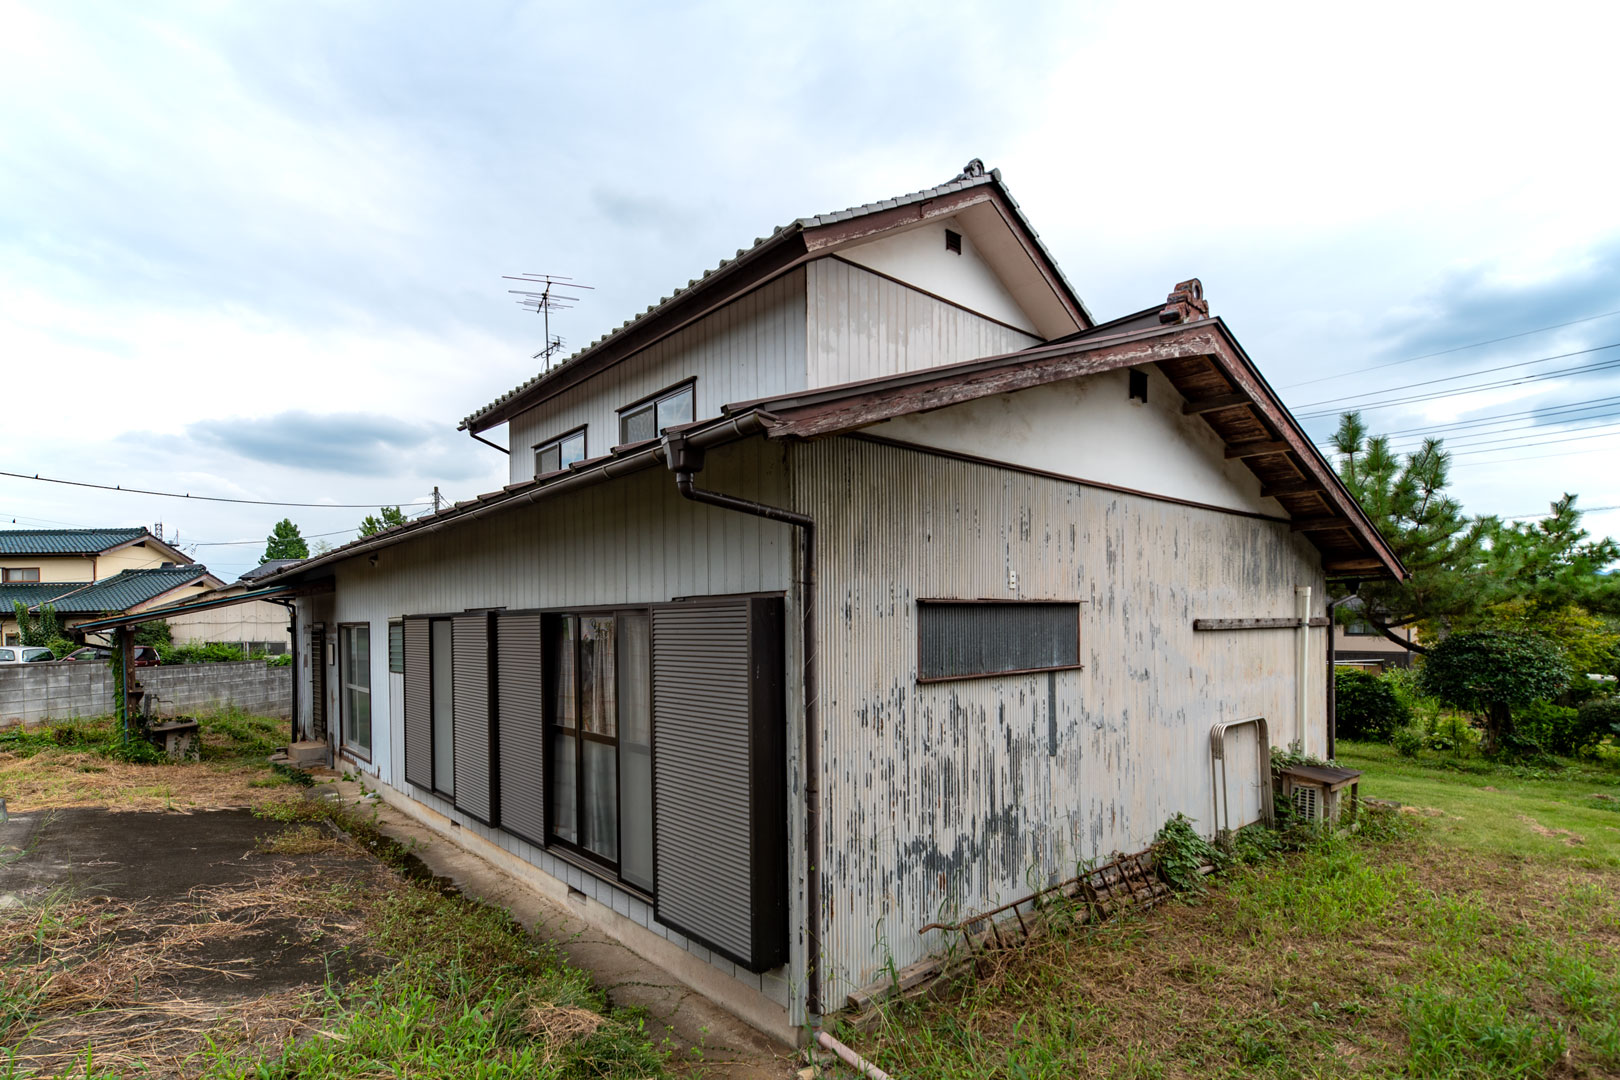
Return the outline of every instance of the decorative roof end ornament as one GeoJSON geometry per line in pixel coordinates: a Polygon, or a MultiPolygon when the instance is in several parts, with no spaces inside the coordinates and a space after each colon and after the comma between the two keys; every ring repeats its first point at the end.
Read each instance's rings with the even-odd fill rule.
{"type": "Polygon", "coordinates": [[[952,182],[956,182],[980,178],[987,174],[987,170],[982,160],[978,158],[973,158],[965,165],[961,173],[954,177],[952,182]]]}
{"type": "Polygon", "coordinates": [[[1159,322],[1166,324],[1178,324],[1202,320],[1209,318],[1209,308],[1200,279],[1194,278],[1178,283],[1168,296],[1166,304],[1159,314],[1159,322]]]}

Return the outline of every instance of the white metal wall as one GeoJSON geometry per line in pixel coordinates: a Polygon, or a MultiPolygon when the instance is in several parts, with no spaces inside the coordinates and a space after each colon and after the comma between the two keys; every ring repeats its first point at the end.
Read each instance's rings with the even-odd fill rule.
{"type": "Polygon", "coordinates": [[[588,454],[597,457],[619,443],[617,409],[695,375],[695,419],[716,417],[723,405],[805,388],[805,273],[797,269],[566,392],[515,417],[510,424],[511,482],[518,482],[533,477],[533,446],[586,423],[588,454]]]}
{"type": "MultiPolygon", "coordinates": [[[[785,969],[753,975],[657,923],[649,906],[540,849],[458,813],[450,802],[408,785],[404,780],[403,701],[399,676],[387,677],[387,622],[403,615],[458,612],[479,607],[525,608],[653,603],[684,596],[786,591],[788,626],[799,624],[794,591],[795,541],[788,526],[687,501],[677,495],[671,473],[659,468],[477,521],[381,551],[375,568],[362,556],[336,566],[336,593],[323,613],[330,624],[365,621],[372,627],[373,756],[370,772],[527,862],[618,911],[792,1010],[794,977],[785,969]]],[[[786,504],[785,449],[757,440],[711,453],[700,483],[737,495],[786,504]]],[[[802,742],[802,702],[796,643],[788,656],[790,804],[803,805],[797,748],[802,742]]],[[[802,816],[790,817],[790,874],[796,882],[802,875],[802,816]]],[[[795,894],[789,925],[802,926],[802,905],[795,894]]],[[[802,971],[802,948],[795,948],[795,968],[802,971]]]]}
{"type": "Polygon", "coordinates": [[[1041,338],[1008,327],[853,265],[834,259],[821,259],[807,264],[808,386],[827,386],[1007,353],[1039,344],[1041,338]]]}
{"type": "MultiPolygon", "coordinates": [[[[834,438],[794,448],[796,505],[818,521],[819,702],[823,728],[823,936],[828,1000],[872,980],[887,958],[902,965],[943,947],[939,934],[919,935],[916,928],[935,919],[991,908],[1074,873],[1077,861],[1142,849],[1173,812],[1187,812],[1207,834],[1212,829],[1209,728],[1217,720],[1258,714],[1274,718],[1273,731],[1292,729],[1298,684],[1297,631],[1193,632],[1195,617],[1291,616],[1297,586],[1313,586],[1313,608],[1322,611],[1319,557],[1287,525],[1167,503],[853,439],[834,438]],[[917,685],[915,609],[919,597],[1082,600],[1082,670],[917,685]]],[[[1306,682],[1310,730],[1322,731],[1325,631],[1315,630],[1306,682]]]]}

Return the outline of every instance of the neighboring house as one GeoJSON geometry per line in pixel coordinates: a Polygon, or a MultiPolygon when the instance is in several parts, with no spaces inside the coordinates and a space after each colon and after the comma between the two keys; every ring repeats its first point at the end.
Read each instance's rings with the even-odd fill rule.
{"type": "Polygon", "coordinates": [[[265,581],[312,594],[297,599],[297,705],[304,731],[330,741],[343,766],[368,773],[385,798],[524,878],[753,1023],[787,1038],[887,970],[946,947],[946,935],[919,926],[1008,902],[1115,851],[1140,851],[1178,811],[1212,834],[1223,789],[1233,826],[1257,819],[1270,772],[1250,726],[1228,738],[1223,788],[1211,764],[1211,727],[1264,716],[1272,742],[1326,752],[1326,580],[1401,575],[1400,564],[1190,280],[1150,308],[1101,324],[1085,308],[996,174],[976,162],[942,187],[787,224],[570,358],[467,417],[461,427],[480,436],[507,427],[510,485],[310,559],[265,581]]]}
{"type": "MultiPolygon", "coordinates": [[[[1349,613],[1347,621],[1334,623],[1334,662],[1342,666],[1362,668],[1376,674],[1394,667],[1410,667],[1415,654],[1412,650],[1393,642],[1356,613],[1361,605],[1359,599],[1353,598],[1340,605],[1339,611],[1349,613]]],[[[1405,627],[1393,631],[1406,642],[1416,641],[1413,628],[1405,627]]]]}
{"type": "MultiPolygon", "coordinates": [[[[223,605],[167,619],[173,641],[177,644],[188,642],[217,642],[239,646],[249,655],[260,652],[275,655],[287,652],[290,646],[290,612],[283,606],[274,602],[257,601],[232,605],[223,605]]],[[[199,597],[186,599],[175,603],[216,600],[238,597],[257,587],[263,578],[297,564],[299,559],[279,559],[269,561],[244,573],[234,582],[220,586],[199,597]]]]}
{"type": "Polygon", "coordinates": [[[63,618],[64,625],[73,626],[94,614],[127,612],[155,602],[193,597],[199,589],[220,584],[205,568],[193,565],[189,557],[144,528],[111,528],[107,529],[0,530],[0,641],[10,642],[18,635],[13,602],[20,601],[32,610],[48,602],[61,613],[84,613],[84,618],[63,618]],[[77,595],[72,607],[64,607],[65,597],[77,595]]]}
{"type": "Polygon", "coordinates": [[[16,621],[12,602],[19,599],[35,614],[46,604],[55,609],[59,623],[70,637],[80,624],[115,615],[142,612],[161,605],[198,599],[224,584],[199,564],[185,564],[179,566],[126,570],[89,584],[68,583],[44,586],[0,586],[0,602],[11,615],[6,621],[6,641],[16,636],[16,621]]]}

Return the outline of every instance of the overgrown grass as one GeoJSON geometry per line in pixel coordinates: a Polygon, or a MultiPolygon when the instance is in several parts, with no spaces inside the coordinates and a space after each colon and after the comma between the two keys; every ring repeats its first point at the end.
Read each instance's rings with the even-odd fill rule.
{"type": "MultiPolygon", "coordinates": [[[[910,1080],[991,1077],[1493,1077],[1609,1076],[1620,1072],[1620,910],[1615,877],[1557,850],[1526,859],[1515,845],[1477,844],[1428,815],[1387,813],[1359,837],[1337,834],[1211,878],[1209,891],[1102,925],[1084,926],[1060,917],[1030,943],[989,958],[933,1001],[890,1004],[870,1030],[847,1032],[849,1040],[886,1070],[910,1080]]],[[[1421,804],[1434,806],[1460,777],[1430,770],[1421,804]]],[[[1561,781],[1538,780],[1554,789],[1543,797],[1569,806],[1578,795],[1561,781]]],[[[1379,763],[1364,782],[1364,791],[1386,781],[1379,763]]]]}
{"type": "Polygon", "coordinates": [[[171,762],[155,747],[142,742],[126,748],[113,717],[100,717],[0,729],[0,786],[17,810],[84,805],[106,805],[129,809],[247,806],[266,799],[297,797],[293,790],[274,791],[309,779],[293,771],[273,772],[264,759],[287,739],[286,722],[230,709],[199,715],[201,740],[200,761],[171,762]]]}
{"type": "MultiPolygon", "coordinates": [[[[173,1075],[221,1080],[354,1080],[381,1076],[496,1079],[635,1078],[664,1076],[664,1055],[654,1047],[638,1011],[614,1011],[586,973],[571,966],[555,948],[531,936],[505,912],[353,858],[353,870],[291,871],[277,878],[199,895],[196,911],[109,905],[56,895],[25,910],[0,913],[0,1047],[0,1080],[23,1080],[35,1066],[15,1048],[27,1046],[31,1032],[67,1021],[93,1032],[68,1069],[53,1061],[49,1075],[97,1078],[173,1075]],[[322,942],[330,971],[343,959],[362,974],[347,981],[331,975],[288,997],[198,1009],[184,999],[143,999],[140,981],[115,978],[141,949],[161,948],[165,937],[259,925],[271,918],[298,922],[303,940],[322,942]],[[159,1029],[132,1045],[126,1037],[135,1021],[167,1010],[185,1042],[177,1044],[159,1029]],[[88,1013],[73,995],[93,982],[102,1000],[88,1013]],[[219,928],[220,917],[239,921],[219,928]]],[[[382,838],[371,821],[333,804],[304,801],[263,815],[298,823],[279,856],[314,854],[307,841],[335,821],[388,864],[405,865],[409,853],[382,838]]]]}
{"type": "Polygon", "coordinates": [[[1412,759],[1380,744],[1344,742],[1339,747],[1339,763],[1365,771],[1360,789],[1363,796],[1392,800],[1423,810],[1432,820],[1435,841],[1472,851],[1504,855],[1539,857],[1596,869],[1620,869],[1620,769],[1603,763],[1566,760],[1535,766],[1493,764],[1476,756],[1426,753],[1412,759]]]}

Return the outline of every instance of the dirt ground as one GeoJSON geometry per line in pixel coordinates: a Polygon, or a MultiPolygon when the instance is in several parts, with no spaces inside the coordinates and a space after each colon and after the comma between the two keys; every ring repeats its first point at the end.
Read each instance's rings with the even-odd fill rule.
{"type": "Polygon", "coordinates": [[[389,871],[350,847],[304,842],[307,855],[266,851],[298,827],[261,819],[244,809],[185,814],[72,808],[13,814],[0,829],[0,951],[2,988],[18,995],[43,993],[38,1022],[29,1025],[15,1047],[16,1065],[45,1075],[83,1061],[87,1043],[102,1069],[140,1063],[157,1075],[188,1075],[187,1055],[229,1027],[255,1043],[290,1038],[313,1012],[304,1005],[328,983],[374,972],[384,961],[367,950],[363,930],[321,902],[321,893],[334,887],[377,886],[389,871]]]}

